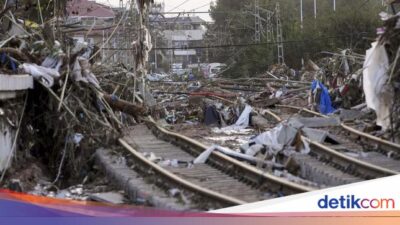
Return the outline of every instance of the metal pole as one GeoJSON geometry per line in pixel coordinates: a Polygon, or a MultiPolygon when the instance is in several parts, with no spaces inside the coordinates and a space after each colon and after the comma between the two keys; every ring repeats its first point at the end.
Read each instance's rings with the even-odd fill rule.
{"type": "Polygon", "coordinates": [[[333,10],[336,11],[336,0],[333,0],[333,10]]]}
{"type": "Polygon", "coordinates": [[[189,62],[189,35],[186,36],[187,40],[187,65],[191,64],[189,62]]]}
{"type": "Polygon", "coordinates": [[[301,29],[303,29],[304,16],[303,15],[303,0],[300,0],[300,15],[301,25],[301,29]]]}
{"type": "Polygon", "coordinates": [[[317,5],[316,0],[314,0],[314,14],[315,20],[317,17],[317,5]]]}
{"type": "Polygon", "coordinates": [[[255,23],[255,42],[258,43],[261,41],[261,24],[259,8],[259,0],[254,0],[254,5],[255,23]]]}
{"type": "Polygon", "coordinates": [[[277,32],[277,39],[278,57],[278,64],[284,64],[284,53],[283,38],[282,27],[280,13],[280,6],[278,1],[276,4],[276,14],[277,32]]]}
{"type": "Polygon", "coordinates": [[[155,38],[154,36],[155,42],[155,48],[154,46],[155,50],[154,48],[155,60],[155,68],[157,71],[158,67],[157,62],[158,64],[157,59],[157,38],[156,33],[154,34],[155,38]]]}

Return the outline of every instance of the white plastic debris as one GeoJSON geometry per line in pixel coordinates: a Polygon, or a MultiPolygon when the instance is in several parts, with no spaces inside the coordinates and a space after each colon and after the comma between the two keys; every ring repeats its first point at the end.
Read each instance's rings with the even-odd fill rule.
{"type": "Polygon", "coordinates": [[[77,133],[73,135],[72,138],[72,142],[77,145],[79,145],[81,141],[82,141],[84,137],[83,134],[79,133],[77,133]]]}
{"type": "Polygon", "coordinates": [[[148,153],[144,153],[143,155],[149,160],[153,162],[159,162],[163,159],[159,157],[158,157],[152,152],[148,153]]]}
{"type": "Polygon", "coordinates": [[[240,129],[243,129],[249,126],[250,120],[250,114],[252,111],[253,110],[251,106],[247,105],[246,106],[242,113],[236,122],[232,127],[240,129]]]}
{"type": "MultiPolygon", "coordinates": [[[[238,158],[251,162],[255,163],[260,162],[260,159],[256,158],[255,157],[240,153],[217,145],[214,145],[212,146],[206,150],[196,158],[193,162],[193,164],[204,164],[208,159],[212,153],[212,152],[217,151],[218,151],[226,155],[232,156],[233,157],[238,158]]],[[[263,162],[266,164],[268,164],[268,162],[263,162]]]]}
{"type": "Polygon", "coordinates": [[[56,70],[58,72],[63,64],[63,62],[62,58],[58,57],[52,57],[48,56],[50,57],[46,57],[44,61],[42,62],[41,66],[48,68],[51,68],[56,70]]]}
{"type": "Polygon", "coordinates": [[[296,137],[298,130],[288,125],[284,124],[281,124],[271,130],[263,133],[258,136],[254,139],[254,143],[267,146],[275,153],[276,153],[282,150],[285,146],[289,145],[293,142],[295,137],[296,137]]]}
{"type": "Polygon", "coordinates": [[[60,77],[60,75],[58,71],[54,69],[48,68],[34,64],[30,63],[23,63],[23,64],[19,66],[23,73],[26,73],[31,75],[35,78],[34,79],[42,81],[43,84],[47,87],[52,87],[54,83],[54,79],[60,77]]]}
{"type": "Polygon", "coordinates": [[[193,162],[195,164],[204,164],[208,159],[211,154],[216,148],[218,146],[214,145],[212,146],[199,155],[193,162]]]}
{"type": "Polygon", "coordinates": [[[389,68],[389,60],[384,46],[378,44],[378,42],[374,42],[371,47],[366,53],[366,59],[364,64],[363,81],[363,87],[366,98],[366,102],[368,107],[376,111],[377,119],[377,125],[381,126],[383,130],[387,130],[390,126],[390,114],[393,97],[393,89],[387,84],[388,78],[387,72],[389,68]]]}
{"type": "Polygon", "coordinates": [[[258,144],[254,144],[256,145],[253,145],[246,149],[245,154],[251,156],[256,156],[256,154],[260,152],[264,147],[265,146],[258,144]]]}
{"type": "Polygon", "coordinates": [[[179,195],[181,192],[182,191],[176,188],[171,188],[173,189],[169,189],[169,191],[170,195],[174,197],[179,195]]]}
{"type": "Polygon", "coordinates": [[[93,73],[92,73],[90,69],[90,64],[88,59],[82,57],[78,57],[75,62],[73,67],[72,76],[73,74],[73,79],[78,82],[90,83],[91,84],[98,88],[100,88],[99,82],[93,73]]]}
{"type": "Polygon", "coordinates": [[[76,54],[80,52],[84,49],[88,48],[89,44],[86,42],[77,41],[74,46],[74,47],[71,52],[71,54],[76,54]]]}
{"type": "Polygon", "coordinates": [[[60,42],[56,40],[54,43],[53,48],[50,55],[48,55],[42,63],[41,66],[48,68],[54,69],[58,71],[59,71],[61,67],[63,64],[63,58],[65,55],[61,47],[61,43],[60,42]]]}
{"type": "MultiPolygon", "coordinates": [[[[266,146],[271,153],[275,155],[294,142],[297,135],[299,131],[298,129],[289,125],[285,123],[282,123],[273,129],[268,131],[261,134],[250,142],[260,145],[266,146]]],[[[310,150],[308,143],[302,139],[302,145],[303,143],[302,149],[298,149],[304,154],[309,154],[310,150]]]]}
{"type": "MultiPolygon", "coordinates": [[[[245,108],[238,119],[235,124],[230,126],[219,129],[218,128],[213,130],[216,133],[224,133],[226,134],[239,133],[237,132],[242,133],[244,132],[239,132],[242,131],[249,126],[250,122],[250,115],[253,110],[254,109],[250,106],[248,105],[247,104],[245,108]]],[[[244,133],[248,133],[247,131],[244,133]]]]}

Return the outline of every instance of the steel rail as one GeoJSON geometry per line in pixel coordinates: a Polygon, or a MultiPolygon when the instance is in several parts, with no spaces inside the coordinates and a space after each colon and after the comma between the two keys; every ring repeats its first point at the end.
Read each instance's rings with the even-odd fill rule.
{"type": "MultiPolygon", "coordinates": [[[[390,149],[395,151],[400,154],[400,144],[395,143],[366,133],[358,130],[345,124],[346,123],[340,123],[341,127],[346,130],[354,134],[371,141],[390,148],[390,149]]],[[[287,108],[295,109],[300,111],[300,110],[311,114],[317,116],[327,118],[329,118],[329,116],[324,115],[317,112],[315,112],[305,108],[292,106],[284,105],[276,105],[276,107],[287,108]]]]}
{"type": "MultiPolygon", "coordinates": [[[[313,188],[302,185],[297,184],[275,176],[269,174],[264,171],[257,169],[253,166],[246,164],[224,154],[217,151],[213,151],[211,155],[209,160],[213,160],[217,162],[222,162],[229,165],[229,167],[233,168],[237,171],[245,172],[249,177],[247,177],[255,182],[265,181],[272,186],[266,186],[272,190],[282,190],[286,194],[294,194],[307,192],[316,190],[313,188]]],[[[194,154],[199,155],[209,147],[195,140],[185,136],[168,130],[160,126],[150,117],[146,122],[150,123],[154,127],[160,132],[165,135],[178,141],[182,141],[184,145],[188,147],[192,150],[194,154]]]]}
{"type": "Polygon", "coordinates": [[[223,202],[232,205],[237,205],[246,204],[247,202],[225,195],[211,190],[200,186],[193,183],[185,180],[179,177],[151,161],[144,157],[141,153],[136,150],[123,139],[118,139],[119,143],[127,150],[131,153],[133,157],[139,160],[143,163],[150,167],[155,171],[170,180],[192,191],[211,198],[220,202],[223,202]]]}
{"type": "MultiPolygon", "coordinates": [[[[337,164],[342,165],[345,169],[349,169],[355,166],[361,171],[370,176],[375,178],[385,176],[397,175],[400,174],[399,172],[395,171],[379,166],[374,165],[351,157],[341,153],[329,147],[319,143],[311,140],[303,136],[304,139],[309,142],[311,146],[316,147],[312,151],[320,155],[324,155],[328,159],[331,161],[336,161],[337,164]]],[[[304,108],[292,106],[276,105],[276,107],[289,108],[308,112],[318,116],[322,116],[326,118],[330,117],[325,116],[304,108]]],[[[284,121],[278,116],[274,113],[268,110],[263,111],[267,113],[271,116],[275,118],[280,122],[284,121]]]]}

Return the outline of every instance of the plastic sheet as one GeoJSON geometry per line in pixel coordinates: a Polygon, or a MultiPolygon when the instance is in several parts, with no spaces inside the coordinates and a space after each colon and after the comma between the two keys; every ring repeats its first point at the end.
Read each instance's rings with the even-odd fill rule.
{"type": "MultiPolygon", "coordinates": [[[[240,148],[245,150],[246,154],[252,155],[257,153],[261,149],[257,146],[265,146],[266,148],[271,154],[276,155],[287,147],[295,143],[295,141],[299,140],[295,138],[299,135],[299,130],[302,127],[294,127],[286,123],[282,123],[273,129],[263,133],[259,135],[253,139],[248,143],[244,145],[240,148]],[[250,146],[256,146],[255,149],[250,149],[250,146]]],[[[302,144],[302,148],[297,150],[304,154],[309,154],[310,150],[308,143],[302,138],[301,140],[302,144]]]]}
{"type": "Polygon", "coordinates": [[[254,109],[250,106],[248,105],[247,104],[245,108],[238,119],[235,124],[230,126],[219,129],[215,129],[214,132],[219,133],[225,133],[227,134],[236,133],[248,127],[250,123],[250,115],[253,110],[254,109]]]}
{"type": "Polygon", "coordinates": [[[363,85],[364,91],[366,98],[366,102],[368,107],[376,111],[377,117],[377,125],[381,126],[385,130],[390,127],[390,111],[392,103],[393,96],[393,92],[392,88],[387,85],[388,77],[387,72],[389,68],[389,60],[384,46],[380,45],[375,41],[372,46],[366,53],[366,59],[364,64],[363,81],[363,85]]]}
{"type": "Polygon", "coordinates": [[[319,108],[320,113],[325,114],[333,113],[335,110],[332,106],[332,104],[328,89],[319,81],[318,80],[314,80],[312,84],[312,92],[314,93],[317,89],[321,89],[320,99],[319,108]]]}
{"type": "MultiPolygon", "coordinates": [[[[261,160],[255,157],[237,152],[227,148],[222,147],[217,145],[213,145],[197,157],[193,162],[193,164],[203,164],[207,161],[210,156],[214,151],[218,151],[226,155],[227,155],[244,160],[255,163],[261,162],[259,161],[261,160]]],[[[275,163],[264,161],[263,163],[269,166],[271,166],[280,167],[281,165],[275,163]]]]}
{"type": "Polygon", "coordinates": [[[22,63],[24,64],[20,65],[20,69],[25,73],[32,75],[36,80],[38,80],[42,81],[45,86],[48,87],[52,87],[54,84],[54,78],[57,78],[61,76],[57,70],[48,68],[34,64],[30,63],[22,63]]]}
{"type": "Polygon", "coordinates": [[[256,137],[253,141],[257,144],[263,145],[266,146],[275,154],[284,149],[285,146],[292,144],[298,132],[298,130],[286,124],[281,124],[271,130],[263,133],[256,137]]]}
{"type": "Polygon", "coordinates": [[[91,72],[90,67],[89,60],[88,60],[83,57],[78,57],[75,62],[73,68],[72,74],[75,81],[87,83],[89,83],[93,85],[98,88],[100,88],[99,82],[93,73],[91,72]]]}

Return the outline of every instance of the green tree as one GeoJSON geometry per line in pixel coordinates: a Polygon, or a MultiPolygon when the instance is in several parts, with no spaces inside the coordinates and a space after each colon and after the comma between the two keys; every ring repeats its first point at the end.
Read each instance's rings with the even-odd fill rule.
{"type": "MultiPolygon", "coordinates": [[[[314,18],[314,0],[303,0],[303,9],[304,21],[302,30],[300,19],[300,0],[260,0],[260,7],[265,9],[274,10],[276,3],[280,2],[284,41],[285,62],[288,66],[300,69],[302,58],[316,59],[321,57],[320,51],[335,51],[350,48],[357,52],[362,53],[368,48],[371,38],[376,36],[375,31],[381,24],[378,14],[384,10],[381,1],[349,0],[336,0],[336,11],[333,10],[333,0],[317,0],[317,19],[314,18]]],[[[207,42],[211,45],[237,45],[254,43],[254,18],[252,14],[254,0],[217,0],[216,5],[211,8],[211,16],[216,23],[208,27],[207,42]]],[[[233,77],[253,76],[264,71],[271,65],[277,63],[277,46],[272,43],[268,44],[266,39],[263,35],[260,45],[253,45],[245,47],[227,47],[210,49],[210,61],[225,62],[232,67],[225,75],[233,77]]],[[[260,10],[261,17],[267,18],[266,11],[260,10]]],[[[275,21],[273,21],[274,26],[275,30],[275,21]]]]}

